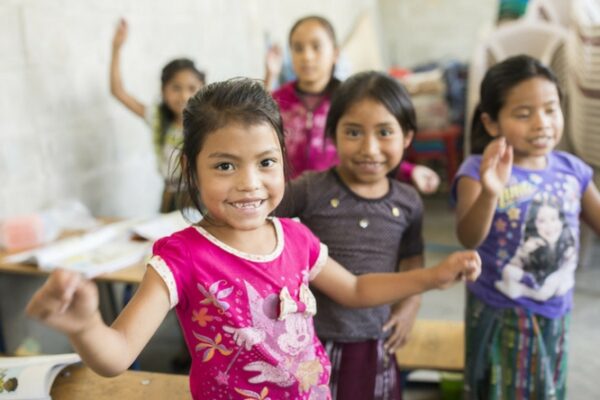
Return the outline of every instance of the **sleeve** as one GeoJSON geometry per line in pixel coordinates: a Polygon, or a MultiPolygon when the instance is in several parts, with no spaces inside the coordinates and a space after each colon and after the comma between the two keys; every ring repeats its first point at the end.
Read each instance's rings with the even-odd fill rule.
{"type": "Polygon", "coordinates": [[[457,200],[457,185],[459,180],[463,177],[469,177],[479,182],[480,178],[479,172],[481,163],[482,155],[472,155],[467,158],[461,165],[458,170],[452,183],[451,190],[451,200],[454,205],[457,200]]]}
{"type": "Polygon", "coordinates": [[[275,215],[278,217],[289,218],[301,217],[307,206],[308,200],[308,194],[311,177],[314,174],[308,172],[293,180],[288,182],[286,185],[283,199],[275,211],[275,215]]]}
{"type": "Polygon", "coordinates": [[[156,125],[158,117],[159,117],[158,112],[158,106],[153,104],[154,105],[147,106],[145,109],[144,120],[147,125],[152,128],[156,125]]]}
{"type": "Polygon", "coordinates": [[[401,259],[423,254],[424,250],[424,242],[422,229],[423,221],[423,203],[421,198],[415,190],[411,187],[413,196],[410,202],[412,206],[410,214],[407,228],[404,232],[400,244],[399,256],[401,259]]]}
{"type": "Polygon", "coordinates": [[[190,264],[190,256],[187,247],[179,240],[175,237],[171,236],[160,239],[153,244],[153,255],[147,264],[154,269],[164,281],[169,291],[169,296],[171,308],[178,305],[185,308],[187,304],[184,290],[187,284],[186,279],[185,266],[190,264]]]}
{"type": "Polygon", "coordinates": [[[399,166],[398,171],[396,175],[396,179],[402,182],[411,183],[412,181],[412,173],[416,165],[408,161],[402,161],[399,166]]]}
{"type": "Polygon", "coordinates": [[[307,249],[308,253],[308,259],[309,281],[315,278],[326,264],[328,259],[328,247],[319,240],[311,231],[311,230],[300,222],[291,220],[287,220],[294,233],[292,239],[297,247],[298,246],[303,254],[307,249]]]}
{"type": "Polygon", "coordinates": [[[580,159],[574,156],[571,156],[573,161],[572,163],[574,171],[580,182],[581,188],[581,196],[583,197],[584,194],[593,178],[593,170],[590,166],[580,159]]]}

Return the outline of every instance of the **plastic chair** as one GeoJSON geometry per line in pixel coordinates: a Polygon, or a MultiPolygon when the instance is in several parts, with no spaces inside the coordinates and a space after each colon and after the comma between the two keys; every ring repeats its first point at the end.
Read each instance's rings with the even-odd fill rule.
{"type": "MultiPolygon", "coordinates": [[[[557,75],[561,88],[566,95],[567,91],[567,57],[566,52],[567,30],[561,26],[545,22],[523,19],[513,22],[508,22],[499,27],[477,45],[469,67],[469,78],[467,92],[467,101],[464,148],[465,157],[470,154],[470,127],[476,105],[479,101],[479,86],[488,68],[505,59],[514,55],[525,54],[535,58],[551,68],[557,75]]],[[[566,106],[562,105],[565,112],[565,119],[568,118],[566,106]]]]}
{"type": "Polygon", "coordinates": [[[531,20],[538,20],[560,25],[566,28],[569,27],[571,20],[571,12],[572,0],[530,0],[527,7],[525,18],[531,20]]]}

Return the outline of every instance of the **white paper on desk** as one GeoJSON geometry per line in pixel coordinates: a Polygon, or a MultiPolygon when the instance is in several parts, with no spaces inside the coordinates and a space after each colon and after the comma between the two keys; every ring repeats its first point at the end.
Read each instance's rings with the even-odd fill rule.
{"type": "Polygon", "coordinates": [[[85,277],[91,278],[103,273],[107,273],[136,263],[142,260],[151,245],[147,242],[132,241],[129,232],[132,226],[140,222],[136,220],[111,224],[85,234],[60,240],[43,247],[5,257],[3,262],[14,263],[25,263],[36,264],[41,270],[51,270],[59,267],[76,271],[82,273],[85,277]]]}
{"type": "Polygon", "coordinates": [[[170,235],[187,227],[190,226],[190,222],[185,219],[180,211],[175,211],[170,213],[161,215],[139,224],[135,225],[132,229],[134,233],[146,239],[154,241],[170,235]]]}
{"type": "Polygon", "coordinates": [[[12,390],[0,390],[0,400],[21,400],[25,399],[34,400],[51,399],[50,394],[51,387],[56,377],[62,369],[69,365],[82,361],[78,354],[72,353],[64,354],[23,357],[0,357],[0,381],[3,387],[7,386],[12,390]]]}

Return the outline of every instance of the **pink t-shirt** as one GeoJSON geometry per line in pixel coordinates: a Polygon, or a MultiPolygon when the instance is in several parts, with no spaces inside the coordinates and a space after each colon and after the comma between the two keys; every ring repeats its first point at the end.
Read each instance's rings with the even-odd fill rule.
{"type": "Polygon", "coordinates": [[[312,316],[315,304],[308,287],[309,281],[317,275],[327,260],[327,248],[303,225],[292,220],[272,218],[277,238],[277,246],[270,255],[257,255],[240,252],[220,241],[200,227],[190,227],[155,242],[150,264],[161,276],[169,289],[171,305],[176,311],[192,360],[190,375],[190,387],[194,399],[330,399],[328,386],[330,364],[326,354],[314,331],[312,316]]]}

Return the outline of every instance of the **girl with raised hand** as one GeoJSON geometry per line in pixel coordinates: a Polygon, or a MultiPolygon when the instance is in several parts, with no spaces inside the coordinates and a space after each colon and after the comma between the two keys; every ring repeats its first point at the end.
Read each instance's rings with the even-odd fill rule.
{"type": "Polygon", "coordinates": [[[465,388],[468,399],[565,399],[569,321],[573,302],[574,272],[577,262],[580,217],[596,231],[600,233],[600,197],[592,179],[592,169],[574,155],[555,150],[563,133],[563,115],[561,109],[561,94],[555,75],[548,68],[529,56],[522,55],[509,58],[489,69],[481,83],[480,102],[474,120],[473,151],[477,154],[466,159],[458,172],[453,191],[457,201],[457,234],[460,241],[467,248],[477,249],[483,260],[482,278],[468,285],[466,320],[466,355],[465,388]]]}
{"type": "Polygon", "coordinates": [[[480,263],[477,253],[472,251],[454,253],[435,267],[404,272],[355,276],[328,257],[327,248],[300,222],[270,216],[283,197],[285,184],[285,149],[281,119],[276,103],[260,83],[245,78],[209,84],[190,99],[184,112],[183,175],[190,199],[203,216],[200,222],[155,243],[149,265],[139,289],[113,324],[109,327],[100,319],[96,286],[76,274],[59,270],[54,272],[28,305],[28,314],[65,333],[88,366],[102,375],[116,375],[127,369],[140,353],[171,308],[175,308],[192,360],[190,375],[191,393],[195,399],[235,398],[260,398],[329,399],[330,362],[314,332],[313,321],[317,306],[308,284],[348,307],[369,307],[388,303],[435,288],[447,287],[463,278],[473,280],[478,276],[480,263]]]}
{"type": "Polygon", "coordinates": [[[205,74],[196,68],[194,62],[186,58],[179,58],[171,61],[163,67],[161,75],[161,103],[147,107],[126,90],[122,82],[120,68],[120,60],[121,48],[128,36],[128,26],[125,20],[121,19],[116,28],[112,44],[112,55],[110,69],[110,89],[113,96],[132,112],[145,120],[152,130],[152,136],[160,172],[164,180],[164,188],[160,211],[165,212],[173,211],[185,205],[185,201],[176,197],[178,183],[180,172],[177,163],[178,157],[176,153],[183,140],[183,111],[189,98],[205,85],[205,74]]]}

